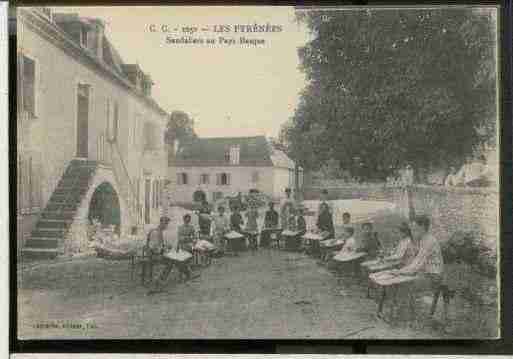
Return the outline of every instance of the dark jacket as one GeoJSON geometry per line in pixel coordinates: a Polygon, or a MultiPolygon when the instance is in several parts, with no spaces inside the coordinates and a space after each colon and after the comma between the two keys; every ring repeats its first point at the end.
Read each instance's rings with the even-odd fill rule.
{"type": "Polygon", "coordinates": [[[242,230],[242,226],[244,222],[241,214],[239,213],[232,213],[230,217],[230,223],[231,229],[240,233],[242,230]]]}
{"type": "Polygon", "coordinates": [[[279,215],[277,211],[273,209],[274,210],[267,210],[265,214],[264,225],[265,228],[276,228],[278,225],[279,219],[279,215]]]}
{"type": "Polygon", "coordinates": [[[334,234],[335,234],[333,222],[332,215],[329,211],[322,211],[318,216],[317,222],[317,226],[321,231],[325,231],[329,233],[329,237],[326,239],[333,238],[334,238],[334,234]]]}

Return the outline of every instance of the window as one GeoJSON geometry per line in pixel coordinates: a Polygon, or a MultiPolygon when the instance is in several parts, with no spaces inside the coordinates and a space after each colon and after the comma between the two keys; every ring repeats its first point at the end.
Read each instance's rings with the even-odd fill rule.
{"type": "Polygon", "coordinates": [[[234,165],[238,165],[239,164],[240,156],[240,146],[238,145],[233,145],[235,146],[231,146],[229,152],[229,160],[230,164],[234,165]]]}
{"type": "Polygon", "coordinates": [[[21,97],[20,102],[22,104],[21,108],[25,111],[32,117],[36,117],[36,62],[32,59],[24,55],[21,56],[20,67],[21,67],[20,71],[22,79],[20,89],[22,93],[18,95],[21,97]]]}
{"type": "Polygon", "coordinates": [[[209,174],[201,174],[200,177],[200,184],[209,184],[210,178],[209,179],[209,174]]]}
{"type": "Polygon", "coordinates": [[[217,178],[216,183],[218,185],[230,185],[230,174],[226,173],[219,173],[221,174],[217,174],[217,178]]]}
{"type": "Polygon", "coordinates": [[[256,183],[259,182],[259,173],[258,171],[254,171],[252,174],[252,178],[251,179],[252,183],[256,183]]]}
{"type": "Polygon", "coordinates": [[[177,184],[180,185],[187,185],[188,183],[188,177],[187,173],[178,173],[177,176],[177,184]]]}
{"type": "Polygon", "coordinates": [[[88,46],[88,32],[84,25],[81,29],[80,32],[80,45],[83,47],[87,48],[88,46]]]}

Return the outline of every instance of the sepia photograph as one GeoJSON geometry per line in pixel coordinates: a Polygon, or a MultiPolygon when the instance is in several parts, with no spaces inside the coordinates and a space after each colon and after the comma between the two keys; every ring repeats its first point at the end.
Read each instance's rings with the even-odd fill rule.
{"type": "Polygon", "coordinates": [[[500,338],[499,250],[500,246],[499,193],[500,69],[498,6],[396,7],[201,6],[83,7],[17,7],[15,17],[17,41],[16,255],[17,335],[18,340],[91,339],[490,339],[500,338]]]}

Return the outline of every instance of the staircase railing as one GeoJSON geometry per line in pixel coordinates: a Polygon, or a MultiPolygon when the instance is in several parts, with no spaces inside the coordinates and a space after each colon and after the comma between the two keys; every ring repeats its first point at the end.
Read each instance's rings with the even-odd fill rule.
{"type": "Polygon", "coordinates": [[[98,137],[97,146],[97,157],[99,162],[112,167],[116,179],[120,187],[121,195],[125,200],[132,218],[135,219],[137,225],[141,224],[140,215],[139,203],[135,188],[132,182],[126,165],[118,145],[117,141],[108,139],[107,135],[104,133],[98,137]]]}
{"type": "Polygon", "coordinates": [[[112,150],[112,154],[114,154],[112,164],[116,178],[120,184],[122,188],[123,194],[126,200],[131,213],[133,218],[136,220],[136,224],[139,225],[140,223],[140,213],[138,200],[135,188],[132,183],[128,170],[118,145],[117,141],[109,141],[112,150]]]}

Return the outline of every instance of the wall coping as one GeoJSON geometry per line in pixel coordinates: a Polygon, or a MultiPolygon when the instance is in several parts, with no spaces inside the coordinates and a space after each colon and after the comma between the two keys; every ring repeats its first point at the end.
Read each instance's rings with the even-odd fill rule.
{"type": "MultiPolygon", "coordinates": [[[[448,187],[440,185],[429,185],[417,184],[410,187],[413,190],[430,190],[434,192],[445,193],[475,194],[499,194],[499,189],[492,187],[448,187]]],[[[346,189],[362,190],[377,189],[381,190],[386,189],[400,190],[405,188],[400,186],[390,186],[383,184],[368,184],[364,185],[326,185],[328,186],[316,185],[306,186],[303,188],[313,190],[320,190],[325,189],[329,190],[346,189]]]]}

